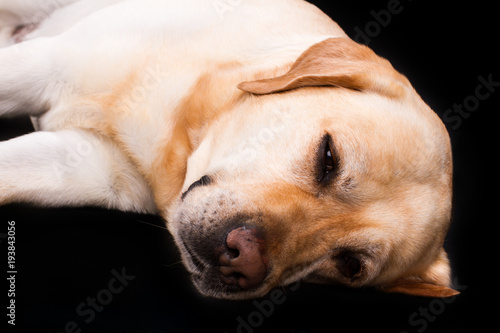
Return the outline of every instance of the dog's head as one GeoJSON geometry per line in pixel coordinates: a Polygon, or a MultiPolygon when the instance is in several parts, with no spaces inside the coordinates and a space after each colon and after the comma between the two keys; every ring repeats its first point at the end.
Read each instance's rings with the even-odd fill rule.
{"type": "Polygon", "coordinates": [[[300,279],[323,283],[339,283],[351,286],[374,286],[387,291],[430,296],[450,296],[456,293],[450,286],[450,267],[442,245],[450,221],[452,165],[449,138],[441,121],[416,93],[405,77],[396,72],[389,63],[365,47],[343,38],[325,40],[308,49],[283,76],[239,84],[245,97],[208,127],[203,138],[190,158],[182,194],[168,210],[169,226],[197,288],[204,294],[221,298],[241,299],[262,296],[276,286],[289,284],[300,279]]]}

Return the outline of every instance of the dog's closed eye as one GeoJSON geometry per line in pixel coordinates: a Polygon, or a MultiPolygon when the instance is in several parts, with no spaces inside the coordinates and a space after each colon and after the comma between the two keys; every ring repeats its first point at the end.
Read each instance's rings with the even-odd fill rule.
{"type": "Polygon", "coordinates": [[[202,186],[206,186],[212,184],[213,181],[211,177],[206,175],[202,177],[197,181],[190,185],[190,186],[187,191],[182,194],[181,196],[182,200],[184,200],[188,193],[194,189],[194,188],[202,186]]]}

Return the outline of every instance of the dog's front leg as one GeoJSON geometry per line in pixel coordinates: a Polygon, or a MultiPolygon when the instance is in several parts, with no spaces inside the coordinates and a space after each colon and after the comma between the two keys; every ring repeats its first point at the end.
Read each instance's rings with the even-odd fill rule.
{"type": "Polygon", "coordinates": [[[11,116],[24,115],[37,116],[48,110],[53,102],[52,98],[61,96],[62,82],[58,68],[54,65],[55,60],[51,51],[52,45],[52,39],[48,38],[39,38],[39,39],[28,41],[23,43],[0,49],[0,116],[11,116]]]}
{"type": "Polygon", "coordinates": [[[117,146],[107,139],[82,130],[67,130],[58,132],[37,132],[0,143],[0,205],[15,202],[27,202],[43,206],[82,206],[89,205],[131,211],[150,213],[156,212],[153,198],[147,183],[117,146]]]}

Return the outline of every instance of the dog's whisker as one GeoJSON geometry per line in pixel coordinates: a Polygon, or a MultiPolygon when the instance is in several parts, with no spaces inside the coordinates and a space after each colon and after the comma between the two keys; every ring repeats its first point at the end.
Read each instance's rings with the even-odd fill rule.
{"type": "Polygon", "coordinates": [[[182,260],[180,261],[178,261],[170,264],[166,264],[160,263],[159,265],[166,267],[169,267],[170,268],[176,265],[182,264],[182,260]]]}
{"type": "Polygon", "coordinates": [[[167,230],[168,232],[168,228],[164,227],[151,223],[139,220],[135,220],[138,222],[152,226],[162,229],[167,230]]]}

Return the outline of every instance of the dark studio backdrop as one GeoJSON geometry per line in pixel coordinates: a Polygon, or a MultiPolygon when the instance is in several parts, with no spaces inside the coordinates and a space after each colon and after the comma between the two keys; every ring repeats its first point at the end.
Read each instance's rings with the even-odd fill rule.
{"type": "MultiPolygon", "coordinates": [[[[10,281],[6,277],[2,286],[2,324],[12,332],[127,332],[150,333],[179,332],[285,332],[289,333],[340,332],[498,332],[495,313],[497,295],[492,278],[496,265],[489,245],[496,242],[486,238],[494,232],[496,216],[488,214],[488,199],[497,195],[493,187],[493,176],[485,171],[486,160],[498,151],[489,129],[494,122],[492,118],[499,105],[500,75],[496,61],[498,57],[498,25],[494,14],[497,10],[491,2],[440,2],[425,0],[377,0],[368,2],[350,1],[312,1],[336,21],[356,41],[369,45],[378,54],[390,60],[394,67],[408,77],[417,91],[446,124],[452,140],[454,157],[454,189],[455,203],[453,223],[445,243],[453,267],[453,280],[462,293],[458,297],[442,300],[381,293],[370,289],[353,290],[341,287],[300,284],[278,289],[266,297],[255,301],[231,302],[206,299],[196,293],[182,264],[172,239],[158,217],[89,208],[42,209],[20,205],[0,206],[0,232],[2,273],[7,275],[7,244],[8,221],[16,221],[15,327],[8,325],[10,281]]],[[[4,140],[32,131],[28,118],[0,120],[0,139],[4,140]]]]}

